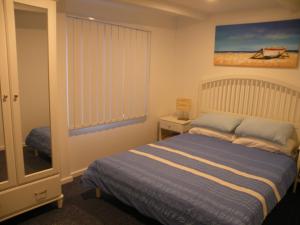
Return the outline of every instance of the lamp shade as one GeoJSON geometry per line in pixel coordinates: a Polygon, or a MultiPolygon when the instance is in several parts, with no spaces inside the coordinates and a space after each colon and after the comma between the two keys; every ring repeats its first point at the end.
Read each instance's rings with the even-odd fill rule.
{"type": "Polygon", "coordinates": [[[191,99],[187,98],[177,98],[176,103],[176,109],[177,111],[186,112],[190,112],[191,108],[191,99]]]}

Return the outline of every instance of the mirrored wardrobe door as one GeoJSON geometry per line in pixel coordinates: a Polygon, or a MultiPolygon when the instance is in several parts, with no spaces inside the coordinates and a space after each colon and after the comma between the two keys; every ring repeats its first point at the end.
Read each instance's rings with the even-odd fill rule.
{"type": "Polygon", "coordinates": [[[0,97],[1,95],[0,104],[0,190],[2,190],[15,185],[16,181],[15,163],[14,158],[12,133],[11,114],[9,98],[9,92],[8,69],[7,54],[6,38],[3,6],[3,2],[0,1],[0,56],[0,97]]]}
{"type": "Polygon", "coordinates": [[[27,175],[48,169],[52,167],[51,138],[50,113],[49,83],[48,64],[48,41],[47,18],[47,11],[41,8],[15,3],[14,6],[17,54],[19,91],[19,96],[21,119],[24,165],[25,175],[27,175]]]}
{"type": "Polygon", "coordinates": [[[48,1],[36,0],[17,0],[15,1],[7,0],[8,4],[9,17],[13,28],[10,32],[13,39],[11,46],[15,55],[15,71],[11,74],[12,78],[12,96],[14,127],[14,133],[17,147],[18,175],[21,182],[27,182],[55,173],[52,139],[51,110],[50,103],[50,89],[51,63],[50,56],[51,48],[49,39],[50,35],[49,30],[49,14],[48,1]]]}

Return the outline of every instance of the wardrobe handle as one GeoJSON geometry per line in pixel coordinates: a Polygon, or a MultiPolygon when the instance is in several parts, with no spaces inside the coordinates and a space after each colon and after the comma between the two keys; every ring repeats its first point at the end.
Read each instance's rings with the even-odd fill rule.
{"type": "Polygon", "coordinates": [[[8,95],[3,95],[2,98],[3,102],[6,102],[8,98],[8,95]]]}
{"type": "Polygon", "coordinates": [[[17,100],[19,96],[18,94],[14,94],[14,96],[13,100],[16,101],[17,101],[17,100]]]}

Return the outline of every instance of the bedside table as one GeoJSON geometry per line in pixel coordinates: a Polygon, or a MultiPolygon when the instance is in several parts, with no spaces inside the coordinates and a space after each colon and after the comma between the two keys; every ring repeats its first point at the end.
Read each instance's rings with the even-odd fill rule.
{"type": "Polygon", "coordinates": [[[159,132],[158,136],[159,140],[163,140],[165,138],[170,137],[175,135],[184,133],[188,131],[191,127],[190,122],[192,121],[190,120],[179,120],[174,116],[163,116],[165,117],[161,117],[159,121],[159,132]]]}
{"type": "Polygon", "coordinates": [[[300,183],[300,145],[298,148],[298,154],[297,169],[297,175],[294,186],[293,190],[295,194],[295,191],[296,193],[298,183],[300,183]]]}

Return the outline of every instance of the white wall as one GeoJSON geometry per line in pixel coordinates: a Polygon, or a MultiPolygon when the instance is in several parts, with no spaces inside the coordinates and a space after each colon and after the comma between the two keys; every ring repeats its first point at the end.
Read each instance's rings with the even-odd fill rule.
{"type": "MultiPolygon", "coordinates": [[[[91,16],[100,19],[117,23],[130,24],[136,27],[141,27],[147,30],[151,31],[151,58],[147,121],[142,123],[99,132],[67,137],[67,145],[61,153],[62,157],[62,177],[67,178],[70,174],[75,173],[85,168],[93,161],[98,158],[118,152],[140,145],[152,142],[157,139],[157,123],[160,116],[174,112],[175,104],[175,94],[176,90],[174,85],[175,81],[175,70],[174,66],[175,56],[175,42],[176,26],[175,19],[168,16],[150,11],[142,11],[132,7],[121,7],[99,1],[91,1],[92,4],[85,3],[81,0],[74,0],[71,5],[66,5],[66,10],[69,14],[73,14],[83,16],[91,16]]],[[[65,30],[64,25],[64,14],[58,14],[58,68],[62,79],[65,75],[64,60],[64,34],[65,30]]],[[[63,87],[65,80],[62,80],[60,85],[63,87]]]]}
{"type": "MultiPolygon", "coordinates": [[[[194,98],[194,107],[197,94],[197,87],[202,76],[234,74],[248,75],[249,74],[270,76],[276,79],[292,83],[296,83],[300,84],[300,71],[299,67],[295,69],[262,68],[214,66],[213,61],[214,51],[215,29],[216,25],[247,23],[280,20],[295,18],[300,18],[300,13],[295,13],[282,9],[268,9],[270,10],[252,11],[245,11],[233,13],[226,13],[215,16],[211,16],[204,21],[199,22],[184,20],[180,20],[178,24],[178,28],[176,36],[176,69],[177,85],[181,91],[180,95],[194,98]]],[[[193,111],[195,116],[195,110],[196,106],[193,111]]]]}

